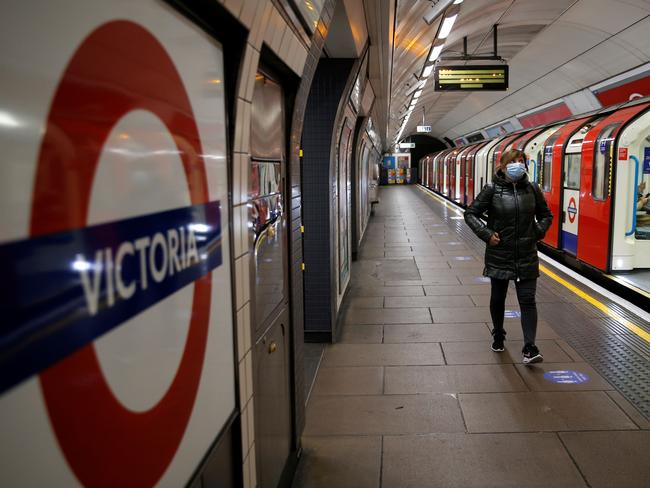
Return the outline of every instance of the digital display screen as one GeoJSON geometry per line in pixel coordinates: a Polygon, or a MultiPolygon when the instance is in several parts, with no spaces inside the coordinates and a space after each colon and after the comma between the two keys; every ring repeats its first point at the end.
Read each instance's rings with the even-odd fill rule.
{"type": "Polygon", "coordinates": [[[507,90],[508,86],[508,65],[479,65],[451,66],[447,66],[436,66],[434,75],[435,91],[500,91],[507,90]]]}

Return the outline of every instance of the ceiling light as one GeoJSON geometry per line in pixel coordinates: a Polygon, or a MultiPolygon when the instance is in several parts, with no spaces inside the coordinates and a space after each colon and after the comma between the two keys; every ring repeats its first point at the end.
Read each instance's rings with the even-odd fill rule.
{"type": "Polygon", "coordinates": [[[443,49],[443,45],[442,44],[440,45],[434,46],[429,57],[429,61],[435,61],[438,57],[443,49]]]}
{"type": "Polygon", "coordinates": [[[444,39],[449,35],[457,17],[457,14],[450,17],[445,18],[443,22],[442,26],[438,35],[439,40],[440,39],[444,39]]]}
{"type": "Polygon", "coordinates": [[[453,3],[454,5],[459,4],[463,2],[463,0],[455,0],[453,3]]]}
{"type": "Polygon", "coordinates": [[[417,91],[414,95],[415,98],[419,98],[420,94],[421,96],[422,90],[418,90],[420,91],[417,91]]]}
{"type": "Polygon", "coordinates": [[[430,65],[425,67],[422,74],[422,78],[426,78],[431,75],[434,66],[430,65]]]}
{"type": "Polygon", "coordinates": [[[444,11],[451,3],[452,0],[439,0],[436,4],[431,6],[431,8],[426,11],[422,19],[430,26],[444,11]]]}

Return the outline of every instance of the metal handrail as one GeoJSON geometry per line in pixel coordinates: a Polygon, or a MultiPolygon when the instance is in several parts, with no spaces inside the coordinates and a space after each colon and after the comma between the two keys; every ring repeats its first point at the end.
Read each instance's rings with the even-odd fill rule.
{"type": "Polygon", "coordinates": [[[636,230],[636,217],[637,195],[638,183],[639,167],[640,163],[637,157],[632,155],[630,158],[635,163],[634,184],[633,196],[632,215],[632,229],[624,235],[629,236],[635,234],[636,230]]]}

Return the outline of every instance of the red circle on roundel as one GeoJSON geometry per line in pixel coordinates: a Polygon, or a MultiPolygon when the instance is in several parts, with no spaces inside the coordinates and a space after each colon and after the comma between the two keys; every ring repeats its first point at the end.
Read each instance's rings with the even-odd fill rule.
{"type": "Polygon", "coordinates": [[[567,208],[567,212],[569,215],[568,217],[571,224],[574,222],[577,214],[577,209],[576,202],[574,197],[570,197],[569,204],[567,208]]]}
{"type": "MultiPolygon", "coordinates": [[[[74,54],[61,79],[52,102],[40,151],[34,186],[30,231],[31,237],[86,227],[92,185],[102,148],[114,125],[126,114],[136,109],[147,110],[159,117],[173,136],[181,156],[192,204],[208,203],[208,188],[199,135],[189,100],[178,72],[163,46],[143,27],[128,21],[112,21],[99,27],[86,38],[74,54]]],[[[211,288],[211,273],[194,282],[192,311],[187,338],[179,367],[168,390],[157,404],[147,411],[133,412],[124,407],[112,392],[102,372],[94,346],[89,344],[40,373],[40,382],[51,423],[64,455],[77,478],[86,486],[152,486],[161,478],[177,451],[193,409],[202,370],[208,332],[211,288]]]]}

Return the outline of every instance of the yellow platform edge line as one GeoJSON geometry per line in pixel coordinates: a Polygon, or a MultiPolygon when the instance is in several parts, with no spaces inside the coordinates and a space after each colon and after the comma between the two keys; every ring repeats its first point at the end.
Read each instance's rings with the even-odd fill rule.
{"type": "Polygon", "coordinates": [[[649,333],[623,317],[595,298],[571,284],[544,266],[540,264],[540,270],[548,276],[556,281],[574,293],[618,322],[633,333],[650,343],[650,333],[649,333]]]}
{"type": "MultiPolygon", "coordinates": [[[[548,276],[556,281],[586,301],[600,310],[604,313],[618,322],[626,328],[650,344],[650,334],[635,324],[626,319],[595,298],[571,284],[543,265],[540,264],[540,270],[548,276]]],[[[449,208],[452,205],[437,195],[425,189],[418,185],[421,190],[433,198],[439,201],[449,208]]],[[[458,210],[454,208],[458,213],[458,210]]]]}

